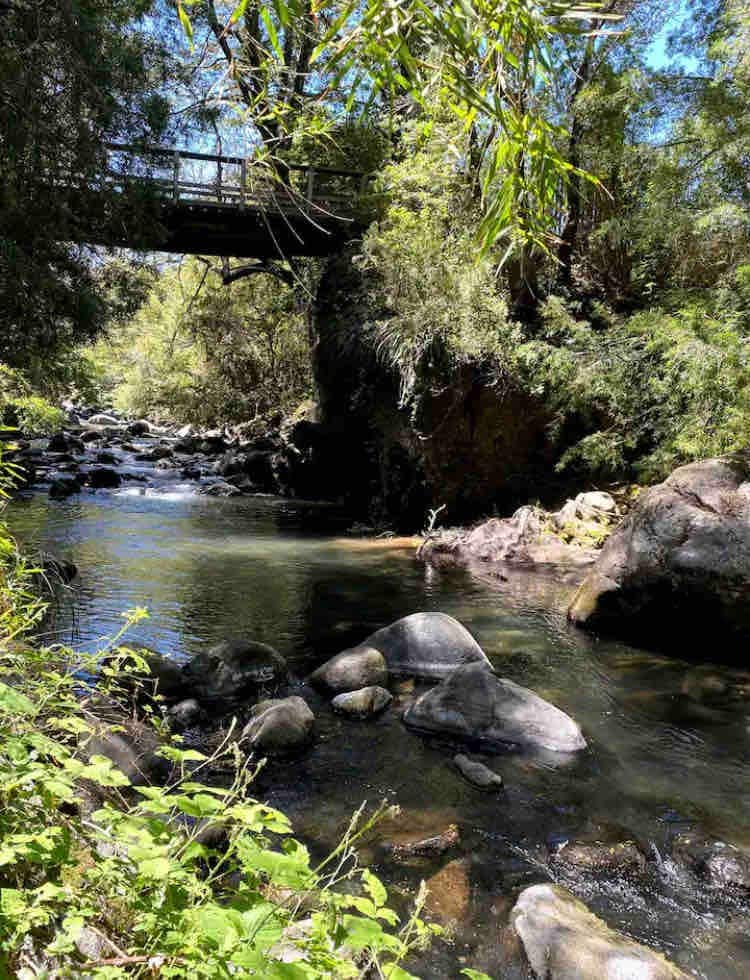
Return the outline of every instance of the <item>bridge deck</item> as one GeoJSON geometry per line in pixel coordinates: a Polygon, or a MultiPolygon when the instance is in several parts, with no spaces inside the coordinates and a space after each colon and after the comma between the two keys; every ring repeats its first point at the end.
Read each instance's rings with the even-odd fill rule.
{"type": "Polygon", "coordinates": [[[144,237],[141,229],[137,235],[122,223],[118,229],[102,229],[91,234],[100,243],[177,252],[256,258],[328,254],[362,231],[357,215],[357,204],[369,178],[364,173],[301,165],[287,165],[282,179],[267,167],[243,158],[156,147],[141,148],[120,144],[108,144],[109,162],[105,181],[121,192],[135,186],[147,189],[157,204],[159,226],[144,237]]]}

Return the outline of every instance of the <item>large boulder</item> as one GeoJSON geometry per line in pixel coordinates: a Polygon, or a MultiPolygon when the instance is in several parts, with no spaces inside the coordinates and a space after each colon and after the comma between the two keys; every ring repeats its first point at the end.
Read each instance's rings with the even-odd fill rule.
{"type": "Polygon", "coordinates": [[[336,694],[355,691],[370,686],[384,687],[388,681],[388,673],[385,659],[378,649],[364,645],[346,650],[330,659],[314,671],[309,679],[313,685],[328,692],[336,694]]]}
{"type": "Polygon", "coordinates": [[[511,926],[522,942],[525,954],[534,977],[538,980],[688,980],[687,975],[662,955],[610,928],[581,902],[563,888],[548,884],[538,884],[525,889],[520,895],[511,913],[511,926]]]}
{"type": "Polygon", "coordinates": [[[461,665],[475,662],[489,666],[489,662],[478,643],[461,623],[447,614],[436,612],[422,612],[409,615],[373,633],[357,647],[351,649],[372,648],[383,653],[389,672],[435,679],[441,679],[461,665]]]}
{"type": "Polygon", "coordinates": [[[612,631],[662,644],[705,637],[709,628],[712,647],[720,641],[728,645],[745,643],[750,627],[750,458],[745,456],[728,459],[711,459],[677,468],[666,481],[644,492],[628,516],[607,541],[594,568],[585,577],[569,608],[570,621],[590,629],[612,631]]]}
{"type": "Polygon", "coordinates": [[[241,742],[254,751],[266,754],[286,754],[305,748],[311,741],[314,733],[315,717],[305,701],[299,695],[285,698],[265,700],[254,706],[251,713],[253,717],[242,732],[241,742]]]}
{"type": "Polygon", "coordinates": [[[188,683],[200,700],[239,700],[252,695],[262,689],[273,689],[286,674],[286,660],[271,647],[263,643],[239,639],[230,639],[221,642],[204,652],[198,654],[183,667],[183,673],[188,683]]]}
{"type": "Polygon", "coordinates": [[[556,752],[573,752],[585,748],[586,744],[579,727],[568,715],[533,692],[497,675],[483,663],[469,663],[456,669],[440,684],[420,696],[405,712],[403,719],[407,726],[422,732],[447,736],[492,745],[512,745],[534,749],[545,749],[556,752]]]}

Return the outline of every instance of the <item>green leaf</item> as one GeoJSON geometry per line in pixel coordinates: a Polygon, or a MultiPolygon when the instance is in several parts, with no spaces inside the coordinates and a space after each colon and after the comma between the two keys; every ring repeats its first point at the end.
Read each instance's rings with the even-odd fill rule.
{"type": "Polygon", "coordinates": [[[366,889],[376,906],[380,907],[386,904],[387,900],[387,892],[381,881],[368,869],[364,869],[362,876],[363,881],[366,889]]]}
{"type": "Polygon", "coordinates": [[[260,15],[262,22],[266,28],[273,51],[279,59],[283,59],[283,50],[274,24],[267,8],[265,6],[261,8],[260,15]]]}
{"type": "Polygon", "coordinates": [[[178,15],[184,31],[189,43],[191,51],[193,46],[193,29],[191,21],[181,2],[178,2],[178,15]]]}
{"type": "Polygon", "coordinates": [[[4,683],[0,681],[0,712],[13,716],[32,716],[36,714],[37,708],[29,698],[25,695],[4,683]]]}
{"type": "Polygon", "coordinates": [[[229,22],[231,24],[235,24],[244,14],[250,0],[239,0],[231,15],[229,22]]]}

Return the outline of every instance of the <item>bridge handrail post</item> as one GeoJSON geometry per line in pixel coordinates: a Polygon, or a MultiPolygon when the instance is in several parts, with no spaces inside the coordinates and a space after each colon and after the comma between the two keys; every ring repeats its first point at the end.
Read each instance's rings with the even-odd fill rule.
{"type": "Polygon", "coordinates": [[[181,160],[179,151],[175,151],[173,158],[173,199],[176,204],[179,200],[180,188],[180,172],[181,160]]]}
{"type": "Polygon", "coordinates": [[[307,178],[306,199],[309,205],[313,203],[314,183],[316,174],[315,167],[308,167],[307,172],[307,178]]]}
{"type": "Polygon", "coordinates": [[[247,162],[246,158],[243,158],[240,166],[240,210],[244,210],[245,206],[245,196],[247,176],[247,162]]]}

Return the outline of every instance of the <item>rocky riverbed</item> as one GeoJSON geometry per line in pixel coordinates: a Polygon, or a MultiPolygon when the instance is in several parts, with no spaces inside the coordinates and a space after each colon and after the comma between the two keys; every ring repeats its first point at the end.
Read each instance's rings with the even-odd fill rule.
{"type": "MultiPolygon", "coordinates": [[[[247,449],[250,439],[225,432],[215,446],[204,432],[191,454],[176,431],[127,431],[128,422],[94,417],[74,419],[61,440],[23,445],[20,460],[37,468],[36,490],[10,506],[11,525],[24,540],[77,565],[76,600],[58,610],[57,634],[90,648],[115,631],[124,608],[147,604],[153,616],[128,642],[153,649],[144,694],[133,694],[136,717],[145,696],[191,744],[209,748],[226,734],[232,716],[241,753],[270,760],[257,779],[257,794],[289,812],[300,835],[322,856],[334,844],[362,800],[398,802],[402,812],[362,844],[362,860],[373,864],[397,897],[429,881],[428,911],[447,927],[451,945],[440,942],[412,969],[425,978],[453,978],[467,965],[497,978],[617,976],[624,964],[634,978],[690,976],[713,980],[745,977],[750,967],[744,936],[750,923],[750,822],[747,815],[747,703],[750,673],[656,654],[612,640],[590,637],[565,620],[574,585],[602,553],[570,532],[572,518],[610,531],[615,521],[585,514],[586,500],[574,499],[565,519],[530,508],[481,530],[437,532],[431,560],[416,561],[412,544],[340,537],[345,521],[331,508],[317,509],[314,529],[305,504],[264,494],[246,473],[224,476],[213,469],[228,458],[260,450],[276,469],[282,449],[247,449]],[[588,555],[585,562],[533,562],[528,555],[547,533],[588,555]],[[82,476],[72,495],[49,493],[58,477],[82,476]],[[198,490],[226,484],[240,491],[220,501],[198,490]],[[92,476],[105,469],[121,479],[92,476]]],[[[98,746],[143,779],[162,779],[151,742],[137,726],[98,746]]]]}

